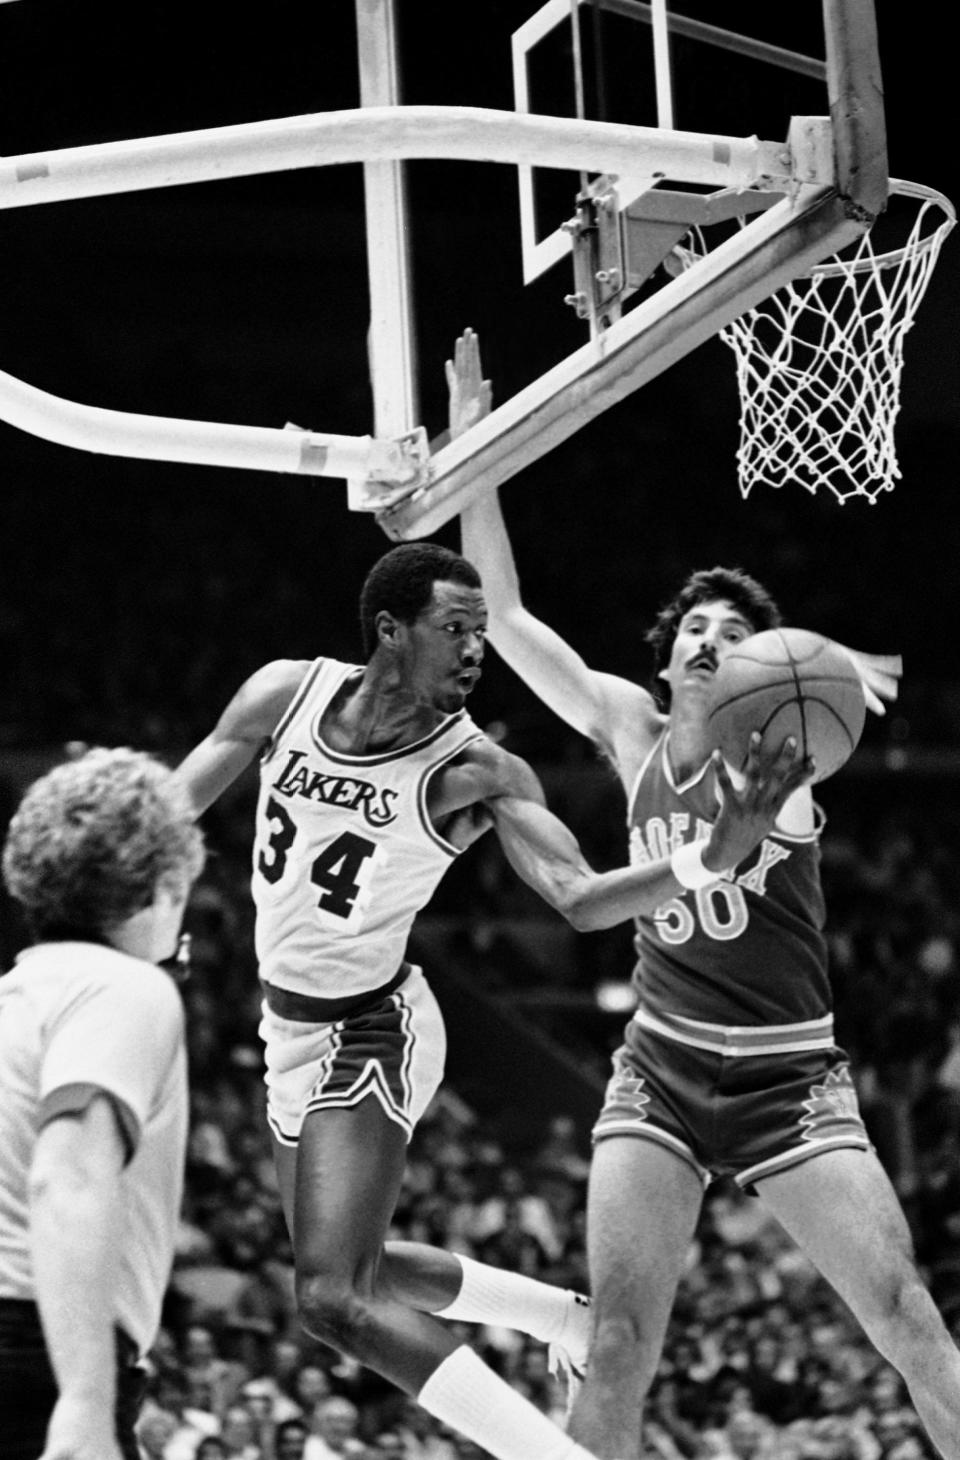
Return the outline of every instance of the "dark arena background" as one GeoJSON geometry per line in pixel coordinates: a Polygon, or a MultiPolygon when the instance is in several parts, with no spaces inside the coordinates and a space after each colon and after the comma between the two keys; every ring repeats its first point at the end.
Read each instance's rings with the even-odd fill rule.
{"type": "MultiPolygon", "coordinates": [[[[732,355],[718,339],[705,344],[501,488],[527,603],[599,669],[646,681],[651,668],[643,634],[659,606],[691,568],[736,564],[769,584],[788,622],[905,661],[901,697],[882,719],[871,715],[852,761],[822,787],[824,878],[839,1040],[853,1056],[864,1119],[904,1204],[934,1297],[960,1337],[960,542],[960,234],[949,238],[907,341],[897,441],[902,479],[873,505],[786,488],[740,497],[736,474],[738,403],[732,355]]],[[[139,745],[175,762],[204,734],[245,676],[271,658],[360,657],[356,596],[369,564],[390,544],[371,516],[348,511],[343,482],[86,455],[0,424],[0,818],[5,822],[25,783],[78,744],[139,745]]],[[[361,435],[373,429],[366,349],[368,310],[361,167],[350,165],[4,211],[0,225],[0,369],[58,396],[123,411],[361,435]]],[[[442,1002],[450,1040],[446,1090],[416,1135],[396,1230],[574,1287],[588,1285],[582,1235],[589,1133],[630,1004],[631,928],[579,936],[520,884],[489,837],[458,862],[419,921],[411,947],[442,1002]]],[[[376,1437],[394,1429],[410,1460],[467,1453],[466,1442],[436,1432],[389,1387],[304,1338],[292,1307],[292,1273],[261,1111],[257,984],[248,886],[253,774],[207,816],[211,858],[189,915],[194,971],[186,986],[193,1102],[187,1205],[142,1440],[150,1460],[190,1460],[204,1423],[227,1438],[224,1454],[274,1460],[251,1381],[312,1417],[317,1396],[333,1393],[355,1406],[345,1455],[390,1448],[376,1437]]],[[[285,0],[263,6],[0,2],[0,152],[7,155],[358,106],[353,3],[285,0]]],[[[650,1455],[699,1460],[710,1434],[728,1441],[739,1390],[772,1450],[734,1453],[908,1460],[928,1454],[905,1395],[848,1315],[756,1204],[722,1183],[710,1193],[651,1403],[650,1455]]],[[[496,400],[505,399],[583,342],[585,329],[566,305],[568,264],[522,287],[513,170],[491,164],[417,162],[407,168],[422,419],[431,437],[446,428],[445,361],[464,326],[476,328],[496,400]]],[[[596,750],[550,714],[490,650],[470,713],[539,770],[549,799],[599,869],[626,859],[623,794],[596,750]]],[[[891,176],[927,183],[959,202],[952,53],[912,9],[877,0],[891,176]]],[[[400,0],[403,101],[510,108],[509,35],[534,8],[530,0],[489,0],[476,7],[400,0]]],[[[559,1403],[538,1347],[493,1329],[474,1336],[488,1359],[546,1407],[559,1403]]],[[[735,7],[678,0],[676,10],[736,26],[735,7]]],[[[24,935],[5,902],[0,950],[8,967],[24,935]]],[[[763,132],[743,95],[732,135],[763,132]]],[[[694,84],[724,90],[724,61],[694,84]]],[[[437,539],[459,546],[456,521],[437,539]]]]}

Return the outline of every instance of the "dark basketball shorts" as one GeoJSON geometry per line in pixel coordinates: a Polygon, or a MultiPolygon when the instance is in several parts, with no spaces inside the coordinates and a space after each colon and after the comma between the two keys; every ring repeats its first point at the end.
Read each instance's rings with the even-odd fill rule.
{"type": "Polygon", "coordinates": [[[323,1001],[297,995],[283,999],[284,990],[266,990],[259,1031],[264,1042],[268,1124],[279,1142],[295,1148],[305,1116],[312,1111],[351,1108],[371,1094],[379,1101],[386,1115],[410,1135],[442,1081],[447,1040],[439,1007],[420,969],[410,965],[399,985],[391,980],[391,991],[353,1000],[354,1010],[335,1020],[310,1020],[311,1005],[322,1009],[323,1001]],[[298,1014],[294,1019],[277,1012],[277,1006],[298,1014]]]}
{"type": "Polygon", "coordinates": [[[627,1027],[624,1043],[614,1055],[614,1068],[593,1133],[594,1141],[625,1135],[661,1143],[692,1166],[706,1186],[712,1179],[729,1175],[742,1189],[826,1150],[846,1147],[867,1150],[872,1148],[861,1115],[846,1053],[833,1044],[811,1050],[782,1050],[775,1053],[730,1054],[721,1049],[699,1047],[655,1033],[634,1020],[627,1027]]]}

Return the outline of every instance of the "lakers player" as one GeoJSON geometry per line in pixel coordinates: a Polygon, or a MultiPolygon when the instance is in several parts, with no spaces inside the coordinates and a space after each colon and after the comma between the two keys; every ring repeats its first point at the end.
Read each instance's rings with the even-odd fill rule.
{"type": "Polygon", "coordinates": [[[438,1418],[500,1460],[564,1460],[587,1453],[493,1372],[437,1318],[512,1326],[565,1349],[576,1366],[584,1365],[590,1311],[577,1295],[419,1244],[383,1244],[401,1186],[408,1137],[442,1078],[445,1037],[439,1010],[422,972],[405,961],[406,939],[415,916],[459,853],[492,825],[518,874],[578,928],[609,926],[740,860],[766,834],[784,801],[810,772],[789,742],[772,759],[753,752],[744,789],[735,791],[722,767],[717,770],[728,799],[709,836],[681,856],[598,874],[589,869],[573,836],[546,810],[541,786],[530,767],[482,734],[464,708],[481,672],[487,612],[479,577],[467,560],[435,544],[411,543],[392,549],[373,566],[360,597],[367,663],[277,661],[253,674],[179,771],[199,815],[257,755],[261,759],[252,884],[261,979],[268,1111],[285,1210],[293,1235],[300,1316],[307,1331],[388,1378],[438,1418]]]}

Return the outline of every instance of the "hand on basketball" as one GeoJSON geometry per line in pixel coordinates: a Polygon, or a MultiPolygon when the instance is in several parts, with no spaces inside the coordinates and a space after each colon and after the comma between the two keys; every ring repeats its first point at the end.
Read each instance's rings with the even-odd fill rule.
{"type": "Polygon", "coordinates": [[[898,680],[902,675],[902,657],[898,655],[880,655],[868,654],[837,644],[851,659],[861,679],[867,708],[881,716],[887,712],[882,700],[894,701],[897,697],[899,686],[898,680]]]}
{"type": "Polygon", "coordinates": [[[451,440],[462,434],[488,414],[491,408],[492,392],[491,381],[483,379],[478,337],[469,326],[456,341],[454,359],[446,361],[445,370],[449,394],[449,423],[451,440]]]}
{"type": "Polygon", "coordinates": [[[811,780],[815,772],[813,759],[799,757],[796,738],[788,736],[776,751],[763,751],[761,734],[756,732],[751,736],[742,785],[735,785],[720,751],[713,752],[713,764],[722,799],[721,809],[711,832],[709,849],[704,853],[704,864],[714,871],[733,869],[747,857],[773,828],[779,814],[789,797],[811,780]]]}

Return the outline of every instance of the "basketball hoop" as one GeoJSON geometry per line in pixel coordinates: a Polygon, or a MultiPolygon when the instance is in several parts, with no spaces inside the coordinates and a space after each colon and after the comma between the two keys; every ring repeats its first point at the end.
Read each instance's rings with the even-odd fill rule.
{"type": "MultiPolygon", "coordinates": [[[[740,440],[737,457],[741,495],[745,498],[756,484],[778,488],[791,481],[814,493],[822,486],[843,502],[858,495],[873,503],[881,492],[891,490],[900,477],[893,432],[899,411],[904,338],[913,323],[943,243],[956,221],[955,209],[945,195],[921,185],[890,178],[890,195],[906,200],[916,214],[905,245],[880,253],[870,228],[857,243],[796,279],[720,331],[720,337],[735,352],[741,405],[740,440]]],[[[694,229],[673,254],[685,268],[691,266],[708,250],[699,229],[694,229]]]]}

